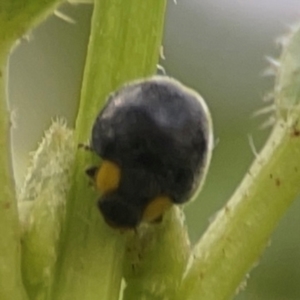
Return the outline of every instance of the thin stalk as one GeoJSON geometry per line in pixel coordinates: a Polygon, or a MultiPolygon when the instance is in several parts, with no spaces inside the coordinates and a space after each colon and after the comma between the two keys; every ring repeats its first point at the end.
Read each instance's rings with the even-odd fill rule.
{"type": "Polygon", "coordinates": [[[195,248],[190,259],[190,267],[186,271],[180,291],[176,299],[197,299],[208,300],[231,299],[240,283],[250,269],[257,263],[273,232],[282,217],[293,201],[300,192],[300,129],[299,125],[300,81],[300,27],[296,29],[282,55],[276,81],[275,89],[277,112],[277,122],[270,137],[262,151],[256,158],[252,166],[233,196],[217,216],[195,248]]]}
{"type": "Polygon", "coordinates": [[[281,123],[276,126],[266,146],[252,166],[236,192],[216,218],[193,251],[191,262],[192,267],[186,273],[178,300],[184,295],[185,299],[230,299],[236,291],[239,284],[251,268],[259,259],[270,238],[271,234],[281,218],[300,191],[300,187],[298,183],[300,179],[300,138],[292,136],[294,129],[281,123]]]}
{"type": "Polygon", "coordinates": [[[10,118],[9,111],[7,107],[8,102],[7,95],[7,65],[10,52],[14,44],[31,28],[51,13],[60,1],[58,0],[47,0],[43,1],[37,0],[29,0],[25,1],[21,0],[1,0],[0,5],[0,162],[1,166],[0,173],[0,178],[2,186],[0,193],[0,227],[2,231],[0,247],[0,299],[6,300],[15,299],[27,299],[21,279],[20,238],[20,231],[18,219],[17,205],[11,160],[10,127],[10,118]]]}
{"type": "MultiPolygon", "coordinates": [[[[108,94],[127,81],[133,79],[151,75],[155,72],[162,37],[165,1],[159,0],[150,1],[130,0],[99,0],[95,1],[88,52],[84,74],[80,105],[75,131],[78,142],[87,142],[89,138],[91,127],[108,94]]],[[[104,223],[95,203],[98,197],[88,184],[84,171],[93,161],[92,154],[79,150],[76,156],[76,163],[73,174],[73,182],[67,203],[66,220],[64,235],[62,239],[61,252],[57,269],[56,284],[53,289],[53,298],[58,300],[81,299],[118,299],[122,274],[122,269],[125,246],[125,240],[123,235],[111,229],[104,223]]]]}
{"type": "Polygon", "coordinates": [[[15,299],[17,300],[26,299],[21,277],[20,240],[20,232],[18,220],[17,205],[15,194],[11,159],[10,136],[10,124],[9,113],[6,107],[6,83],[5,79],[6,71],[6,61],[4,53],[0,53],[0,150],[0,179],[2,186],[0,190],[0,228],[1,232],[0,253],[0,299],[6,300],[15,299]]]}

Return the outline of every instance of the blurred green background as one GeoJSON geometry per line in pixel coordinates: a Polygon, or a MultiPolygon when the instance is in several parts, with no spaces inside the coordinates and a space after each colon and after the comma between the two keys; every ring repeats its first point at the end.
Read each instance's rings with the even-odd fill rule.
{"type": "MultiPolygon", "coordinates": [[[[249,144],[249,136],[252,137],[255,147],[259,151],[267,137],[270,129],[260,130],[260,126],[270,116],[266,115],[253,119],[253,113],[270,103],[263,103],[262,99],[273,87],[273,78],[262,76],[263,70],[268,66],[264,56],[278,57],[280,50],[275,43],[276,38],[288,32],[288,26],[300,20],[300,4],[298,0],[253,0],[249,1],[229,0],[194,0],[180,1],[176,4],[169,0],[168,5],[163,46],[166,59],[161,61],[168,74],[199,91],[210,107],[214,123],[216,146],[207,181],[199,199],[186,207],[187,222],[192,242],[196,242],[208,225],[211,219],[233,192],[246,172],[254,156],[249,144]]],[[[73,126],[77,108],[89,31],[90,18],[92,10],[91,5],[74,5],[66,4],[59,8],[76,22],[71,24],[53,16],[22,40],[13,53],[10,60],[9,88],[10,106],[14,114],[15,126],[13,133],[14,167],[17,185],[21,185],[29,159],[29,152],[34,150],[44,131],[54,117],[65,117],[69,125],[73,126]]],[[[279,225],[257,267],[250,274],[247,284],[247,288],[235,298],[241,300],[258,300],[262,299],[283,300],[300,300],[300,201],[295,201],[279,225]]]]}

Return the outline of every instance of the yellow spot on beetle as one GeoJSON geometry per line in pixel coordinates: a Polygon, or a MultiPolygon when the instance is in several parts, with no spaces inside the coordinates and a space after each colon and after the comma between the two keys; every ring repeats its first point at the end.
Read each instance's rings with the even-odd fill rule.
{"type": "Polygon", "coordinates": [[[142,220],[146,222],[152,222],[154,221],[163,215],[165,211],[169,209],[172,205],[173,203],[171,199],[169,197],[165,196],[159,196],[150,201],[143,214],[142,220]]]}
{"type": "Polygon", "coordinates": [[[121,176],[121,171],[118,165],[110,161],[106,160],[104,160],[101,165],[95,177],[96,185],[97,188],[104,194],[108,192],[112,191],[118,188],[121,176]]]}

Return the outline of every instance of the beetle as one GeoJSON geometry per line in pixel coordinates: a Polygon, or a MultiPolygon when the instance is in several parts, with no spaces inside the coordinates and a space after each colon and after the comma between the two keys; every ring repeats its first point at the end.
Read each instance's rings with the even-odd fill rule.
{"type": "Polygon", "coordinates": [[[207,105],[198,93],[172,78],[165,76],[155,76],[132,82],[123,86],[109,96],[104,107],[97,116],[92,128],[90,143],[90,148],[103,159],[101,165],[87,169],[87,173],[93,180],[97,189],[102,193],[98,201],[98,206],[107,224],[115,228],[134,229],[142,222],[156,222],[162,219],[163,214],[173,205],[179,205],[191,200],[201,187],[206,175],[211,156],[213,143],[212,122],[207,105]]]}

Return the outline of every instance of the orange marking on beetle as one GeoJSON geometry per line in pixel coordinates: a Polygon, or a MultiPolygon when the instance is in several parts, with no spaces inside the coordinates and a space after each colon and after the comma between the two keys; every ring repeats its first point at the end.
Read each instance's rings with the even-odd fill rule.
{"type": "Polygon", "coordinates": [[[121,176],[121,171],[118,165],[113,162],[106,160],[104,160],[95,176],[96,187],[104,194],[108,192],[112,191],[118,188],[120,182],[121,176]]]}
{"type": "Polygon", "coordinates": [[[167,211],[173,204],[172,200],[169,197],[165,196],[158,196],[150,201],[145,210],[143,214],[142,220],[146,222],[153,222],[163,215],[165,211],[167,211]]]}

